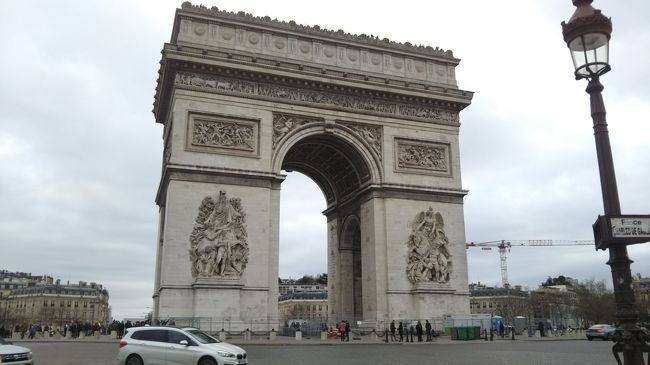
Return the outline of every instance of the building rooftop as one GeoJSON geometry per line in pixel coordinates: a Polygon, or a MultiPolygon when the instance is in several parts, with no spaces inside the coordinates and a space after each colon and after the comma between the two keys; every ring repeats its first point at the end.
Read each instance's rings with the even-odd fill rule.
{"type": "Polygon", "coordinates": [[[279,301],[296,300],[296,299],[305,300],[326,300],[328,297],[327,292],[319,291],[315,292],[297,292],[284,294],[279,297],[279,301]]]}

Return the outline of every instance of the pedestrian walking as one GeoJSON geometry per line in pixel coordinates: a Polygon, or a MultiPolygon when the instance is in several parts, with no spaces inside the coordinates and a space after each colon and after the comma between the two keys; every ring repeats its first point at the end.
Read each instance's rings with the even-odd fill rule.
{"type": "Polygon", "coordinates": [[[416,331],[418,342],[422,342],[423,340],[423,327],[420,320],[419,322],[419,319],[416,325],[416,331]]]}
{"type": "Polygon", "coordinates": [[[391,341],[395,342],[397,340],[396,337],[396,333],[395,335],[396,330],[395,321],[393,320],[390,324],[391,341]]]}
{"type": "Polygon", "coordinates": [[[403,342],[404,328],[402,322],[399,322],[398,329],[399,338],[399,342],[403,342]]]}
{"type": "Polygon", "coordinates": [[[350,338],[350,325],[348,321],[346,319],[345,321],[345,327],[346,341],[349,342],[350,338]]]}
{"type": "Polygon", "coordinates": [[[339,324],[337,328],[340,334],[341,342],[345,341],[346,331],[346,327],[345,322],[343,319],[339,324]]]}
{"type": "Polygon", "coordinates": [[[432,340],[432,328],[431,323],[427,320],[424,321],[426,322],[425,324],[426,340],[427,342],[431,342],[432,340]]]}

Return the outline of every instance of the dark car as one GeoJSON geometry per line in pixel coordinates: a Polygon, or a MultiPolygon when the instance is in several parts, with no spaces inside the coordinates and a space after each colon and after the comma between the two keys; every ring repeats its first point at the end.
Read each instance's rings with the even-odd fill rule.
{"type": "Polygon", "coordinates": [[[596,324],[587,329],[586,334],[587,339],[591,341],[592,339],[596,338],[600,338],[604,340],[611,340],[614,334],[616,327],[606,324],[596,324]]]}

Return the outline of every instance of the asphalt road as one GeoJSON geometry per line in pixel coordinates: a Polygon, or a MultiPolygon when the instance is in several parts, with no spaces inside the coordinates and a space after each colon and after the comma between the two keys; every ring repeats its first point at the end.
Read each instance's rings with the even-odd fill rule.
{"type": "MultiPolygon", "coordinates": [[[[577,340],[573,341],[503,341],[487,342],[481,341],[423,344],[347,344],[305,345],[241,345],[248,353],[249,364],[282,365],[301,364],[317,365],[350,364],[358,365],[395,364],[432,364],[505,365],[509,364],[524,365],[588,364],[592,365],[609,364],[617,364],[611,354],[611,342],[577,340]]],[[[61,342],[38,342],[20,343],[15,344],[32,348],[36,365],[116,365],[117,343],[61,342]]]]}

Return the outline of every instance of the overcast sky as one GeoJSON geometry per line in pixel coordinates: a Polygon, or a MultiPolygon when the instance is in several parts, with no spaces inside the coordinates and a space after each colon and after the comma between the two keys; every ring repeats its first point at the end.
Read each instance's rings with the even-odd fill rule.
{"type": "MultiPolygon", "coordinates": [[[[170,40],[174,11],[182,1],[78,1],[0,1],[0,139],[0,269],[50,275],[65,281],[94,281],[106,285],[115,318],[143,316],[151,308],[158,212],[154,199],[160,175],[162,152],[162,126],[155,123],[151,112],[161,47],[170,40]]],[[[462,61],[455,71],[460,88],[476,92],[472,104],[461,113],[461,158],[463,187],[470,191],[464,202],[467,241],[550,239],[561,240],[593,239],[591,224],[603,212],[586,81],[574,81],[570,55],[562,38],[560,23],[575,11],[569,0],[433,1],[269,1],[225,0],[203,4],[332,29],[449,49],[462,61]]],[[[623,214],[650,214],[650,29],[648,0],[596,0],[594,6],[612,18],[611,72],[602,78],[608,120],[623,214]]],[[[290,173],[283,186],[280,275],[296,277],[326,272],[324,198],[314,183],[297,173],[290,173]]],[[[534,288],[548,276],[566,275],[582,280],[590,278],[611,280],[606,253],[589,246],[563,247],[514,247],[508,255],[509,282],[534,288]]],[[[469,279],[497,286],[501,281],[498,251],[468,250],[469,279]]],[[[629,247],[633,271],[650,277],[650,244],[629,247]]]]}

